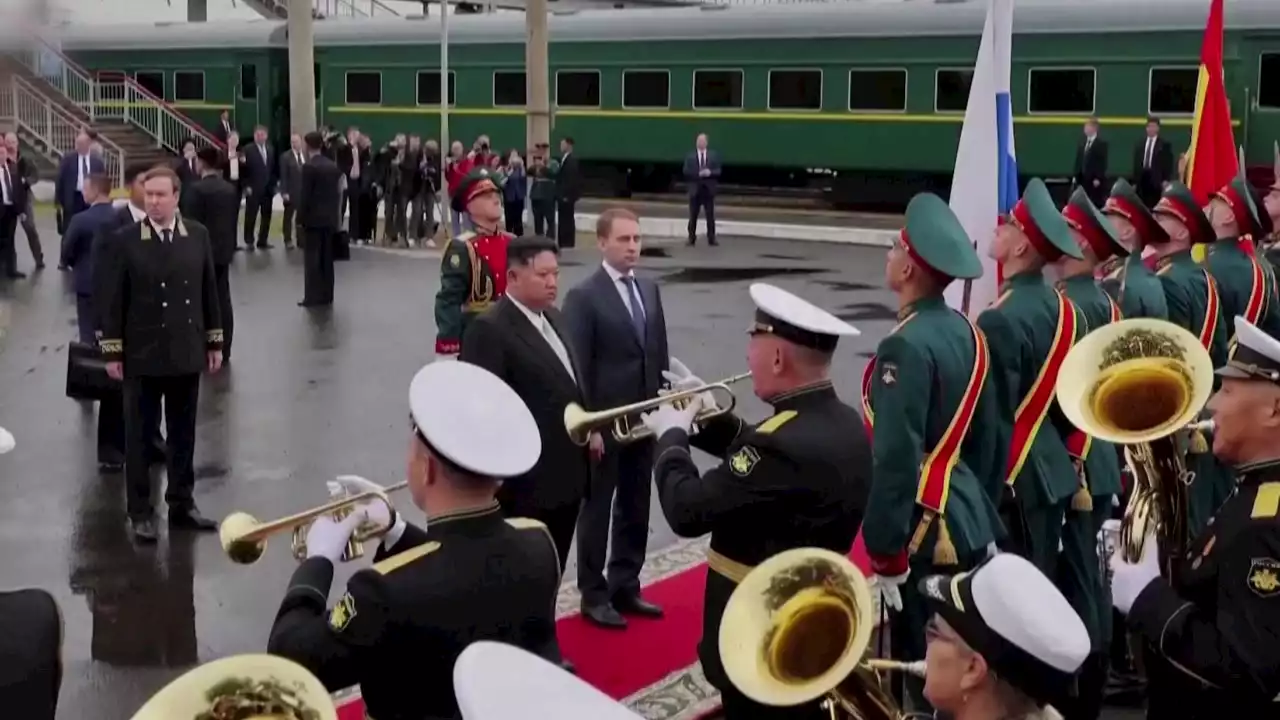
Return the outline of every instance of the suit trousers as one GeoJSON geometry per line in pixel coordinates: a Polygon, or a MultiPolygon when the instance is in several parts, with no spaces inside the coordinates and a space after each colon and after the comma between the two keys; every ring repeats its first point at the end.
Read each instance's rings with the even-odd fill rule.
{"type": "Polygon", "coordinates": [[[26,204],[23,212],[24,216],[21,222],[21,226],[26,236],[28,244],[33,260],[37,264],[43,263],[43,251],[34,217],[32,197],[28,189],[26,204]]]}
{"type": "Polygon", "coordinates": [[[707,238],[709,243],[716,243],[715,206],[715,198],[712,190],[699,185],[689,196],[688,240],[690,244],[696,243],[697,225],[700,210],[705,213],[706,221],[707,238]]]}
{"type": "Polygon", "coordinates": [[[578,585],[584,605],[602,605],[617,597],[636,597],[640,591],[639,577],[645,558],[649,526],[653,442],[649,441],[628,445],[618,445],[610,437],[606,441],[606,453],[597,466],[592,481],[592,489],[577,520],[578,585]],[[606,545],[612,550],[605,570],[606,545]]]}
{"type": "Polygon", "coordinates": [[[575,210],[576,200],[559,199],[557,203],[557,239],[559,248],[571,248],[575,246],[576,240],[576,227],[575,210]]]}
{"type": "Polygon", "coordinates": [[[286,246],[292,245],[293,241],[296,222],[296,206],[291,202],[286,202],[283,206],[282,231],[283,239],[286,246]]]}
{"type": "Polygon", "coordinates": [[[224,361],[230,358],[234,331],[234,314],[232,300],[229,285],[229,265],[214,264],[216,291],[218,296],[220,316],[224,337],[222,350],[224,361]]]}
{"type": "Polygon", "coordinates": [[[0,206],[0,276],[6,273],[12,274],[18,271],[15,247],[15,236],[18,212],[14,206],[0,206]]]}
{"type": "Polygon", "coordinates": [[[304,304],[325,305],[332,304],[334,296],[334,231],[330,229],[303,228],[304,254],[304,304]]]}
{"type": "Polygon", "coordinates": [[[77,321],[79,341],[85,344],[97,345],[96,330],[96,317],[94,313],[91,295],[77,293],[76,300],[77,321]]]}
{"type": "Polygon", "coordinates": [[[267,244],[272,215],[272,206],[275,194],[267,192],[264,188],[260,190],[255,188],[245,199],[245,210],[243,228],[244,244],[251,247],[254,245],[254,229],[257,224],[257,245],[262,246],[267,244]],[[261,222],[257,222],[260,216],[261,222]]]}
{"type": "Polygon", "coordinates": [[[125,468],[127,489],[127,511],[131,519],[147,519],[154,513],[149,467],[150,429],[159,425],[162,401],[168,439],[168,481],[164,497],[171,513],[186,510],[193,506],[195,433],[200,379],[199,373],[169,376],[130,376],[126,374],[124,386],[126,444],[125,468]]]}
{"type": "Polygon", "coordinates": [[[535,234],[547,237],[556,237],[555,201],[547,199],[531,200],[535,234]]]}
{"type": "Polygon", "coordinates": [[[559,506],[547,507],[540,505],[530,493],[515,493],[507,494],[500,491],[497,498],[505,516],[509,518],[522,517],[538,520],[546,525],[556,547],[562,573],[565,568],[581,503],[571,503],[559,506]]]}

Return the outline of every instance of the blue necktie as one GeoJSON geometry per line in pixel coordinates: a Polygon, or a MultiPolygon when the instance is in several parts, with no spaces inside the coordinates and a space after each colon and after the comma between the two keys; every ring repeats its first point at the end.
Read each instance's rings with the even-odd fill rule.
{"type": "Polygon", "coordinates": [[[630,313],[633,327],[642,345],[646,342],[646,329],[645,320],[634,277],[632,276],[625,276],[620,279],[628,288],[630,299],[630,313]]]}

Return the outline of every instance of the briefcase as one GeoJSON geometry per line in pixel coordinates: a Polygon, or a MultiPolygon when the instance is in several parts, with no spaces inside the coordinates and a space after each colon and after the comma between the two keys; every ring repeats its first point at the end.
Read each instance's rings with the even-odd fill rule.
{"type": "Polygon", "coordinates": [[[350,261],[350,240],[348,231],[344,230],[339,230],[333,234],[332,238],[333,246],[333,255],[335,261],[350,261]]]}
{"type": "Polygon", "coordinates": [[[77,342],[71,342],[68,347],[68,355],[66,389],[66,397],[78,400],[101,400],[114,396],[122,391],[121,383],[110,378],[106,371],[106,363],[98,347],[94,345],[77,342]]]}

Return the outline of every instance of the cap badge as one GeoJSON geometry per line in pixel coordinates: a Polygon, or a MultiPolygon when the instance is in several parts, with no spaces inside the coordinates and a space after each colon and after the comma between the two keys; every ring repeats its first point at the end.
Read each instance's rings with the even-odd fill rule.
{"type": "Polygon", "coordinates": [[[940,601],[944,600],[942,592],[942,583],[944,578],[940,576],[933,576],[925,579],[923,589],[925,594],[932,598],[940,601]]]}
{"type": "Polygon", "coordinates": [[[1251,563],[1248,579],[1249,588],[1260,597],[1267,598],[1280,596],[1280,561],[1270,558],[1254,558],[1251,563]]]}
{"type": "Polygon", "coordinates": [[[456,254],[452,254],[449,261],[451,267],[456,268],[460,267],[460,257],[456,254]]]}
{"type": "Polygon", "coordinates": [[[736,475],[740,477],[748,477],[760,459],[758,452],[753,448],[749,446],[744,446],[731,456],[729,461],[730,470],[736,475]]]}
{"type": "Polygon", "coordinates": [[[892,386],[896,385],[898,370],[896,364],[890,362],[886,362],[882,364],[881,378],[883,383],[887,386],[892,386]]]}
{"type": "Polygon", "coordinates": [[[329,624],[332,629],[337,632],[342,632],[356,615],[356,610],[353,597],[347,592],[330,612],[329,620],[329,624]]]}

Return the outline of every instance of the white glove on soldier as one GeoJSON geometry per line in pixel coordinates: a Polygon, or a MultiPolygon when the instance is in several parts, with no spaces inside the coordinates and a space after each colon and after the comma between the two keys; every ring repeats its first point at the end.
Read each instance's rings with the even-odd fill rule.
{"type": "Polygon", "coordinates": [[[14,436],[1,426],[0,429],[0,455],[10,452],[15,448],[16,444],[14,436]]]}
{"type": "Polygon", "coordinates": [[[1145,543],[1143,557],[1136,563],[1128,563],[1119,551],[1113,553],[1110,560],[1112,579],[1111,585],[1113,604],[1122,614],[1128,614],[1137,598],[1149,584],[1160,576],[1157,543],[1155,536],[1148,536],[1145,543]]]}
{"type": "Polygon", "coordinates": [[[654,438],[661,438],[666,431],[673,429],[679,429],[687,434],[690,432],[695,417],[701,409],[700,397],[696,397],[683,408],[677,408],[670,403],[661,405],[653,411],[642,415],[641,420],[654,434],[654,438]]]}
{"type": "Polygon", "coordinates": [[[910,575],[909,571],[897,576],[886,576],[874,575],[872,581],[872,590],[879,598],[880,606],[895,611],[902,611],[903,605],[900,588],[907,580],[910,575]]]}
{"type": "Polygon", "coordinates": [[[339,561],[351,537],[361,522],[366,519],[364,509],[360,508],[342,520],[336,522],[331,515],[323,515],[313,522],[306,536],[307,558],[324,557],[334,564],[339,561]]]}
{"type": "MultiPolygon", "coordinates": [[[[669,364],[670,369],[662,372],[663,377],[670,385],[673,392],[685,391],[706,385],[705,381],[691,372],[681,361],[674,357],[669,357],[669,364]]],[[[699,395],[704,408],[713,409],[718,408],[713,391],[707,391],[699,395]]]]}
{"type": "MultiPolygon", "coordinates": [[[[408,525],[401,514],[381,501],[374,500],[360,505],[369,521],[379,527],[388,527],[392,528],[381,538],[381,544],[384,549],[389,551],[398,543],[408,525]]],[[[339,494],[356,495],[373,491],[383,491],[381,486],[361,476],[345,475],[336,477],[336,482],[330,483],[331,494],[335,484],[339,489],[339,494]]]]}

